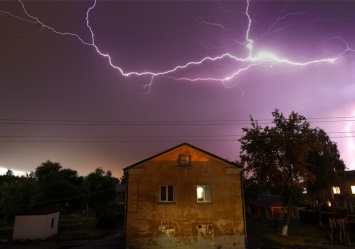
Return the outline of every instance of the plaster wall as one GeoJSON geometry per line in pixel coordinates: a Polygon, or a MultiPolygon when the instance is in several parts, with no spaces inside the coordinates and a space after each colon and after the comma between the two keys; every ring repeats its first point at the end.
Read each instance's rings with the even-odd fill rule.
{"type": "Polygon", "coordinates": [[[129,170],[126,237],[127,248],[163,248],[167,247],[190,248],[245,248],[244,239],[244,223],[241,192],[240,169],[236,168],[229,164],[187,146],[183,146],[139,165],[129,170]],[[161,185],[174,185],[174,203],[159,203],[159,190],[161,185]],[[211,202],[205,203],[197,203],[196,185],[211,185],[211,202]],[[180,154],[191,155],[191,166],[178,166],[177,159],[180,154]]]}
{"type": "Polygon", "coordinates": [[[56,234],[58,230],[59,211],[58,213],[49,214],[45,215],[26,215],[16,216],[15,221],[13,236],[13,240],[20,240],[25,239],[36,240],[40,239],[43,240],[52,236],[56,234]],[[52,224],[52,219],[54,219],[53,222],[53,227],[52,224]]]}

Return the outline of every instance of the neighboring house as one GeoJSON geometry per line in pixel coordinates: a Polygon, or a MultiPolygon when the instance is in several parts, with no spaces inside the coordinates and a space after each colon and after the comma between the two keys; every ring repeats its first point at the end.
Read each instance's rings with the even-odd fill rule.
{"type": "Polygon", "coordinates": [[[15,220],[13,235],[13,240],[43,240],[48,238],[58,233],[58,225],[60,210],[59,206],[50,206],[48,207],[41,207],[28,211],[20,213],[16,215],[15,220]]]}
{"type": "Polygon", "coordinates": [[[181,249],[190,248],[213,248],[234,249],[245,248],[245,230],[241,184],[241,169],[231,162],[189,144],[184,143],[125,168],[124,172],[127,179],[126,241],[126,248],[133,249],[168,248],[172,247],[181,249]]]}
{"type": "Polygon", "coordinates": [[[352,213],[354,212],[355,202],[355,170],[350,170],[352,171],[345,171],[344,174],[344,179],[343,177],[344,183],[340,186],[334,186],[332,187],[333,199],[332,201],[335,209],[343,209],[347,211],[348,212],[352,213]]]}
{"type": "MultiPolygon", "coordinates": [[[[284,222],[287,212],[287,207],[283,204],[279,195],[266,195],[258,198],[258,200],[252,204],[251,204],[249,209],[252,214],[258,220],[266,224],[275,229],[282,228],[284,224],[284,222]]],[[[289,227],[296,227],[300,225],[299,217],[297,208],[293,208],[289,225],[289,227]]]]}
{"type": "MultiPolygon", "coordinates": [[[[323,198],[322,202],[327,205],[329,209],[337,212],[344,213],[349,212],[354,214],[355,200],[355,169],[350,171],[345,171],[343,177],[343,182],[339,184],[335,184],[328,189],[323,192],[323,198]]],[[[310,199],[309,202],[312,208],[317,208],[318,204],[318,200],[310,199]]]]}
{"type": "Polygon", "coordinates": [[[126,188],[126,184],[116,184],[115,187],[116,196],[115,201],[115,205],[124,206],[125,204],[125,196],[126,188]]]}

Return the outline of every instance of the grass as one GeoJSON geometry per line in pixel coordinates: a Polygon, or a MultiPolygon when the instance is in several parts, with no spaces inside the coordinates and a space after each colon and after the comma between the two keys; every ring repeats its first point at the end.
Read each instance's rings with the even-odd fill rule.
{"type": "Polygon", "coordinates": [[[282,247],[287,247],[300,246],[304,247],[311,246],[317,244],[329,244],[329,228],[320,228],[316,226],[306,224],[302,224],[297,228],[289,228],[287,237],[281,235],[281,230],[276,230],[264,224],[259,223],[255,219],[251,217],[247,217],[247,229],[248,235],[260,238],[264,244],[272,245],[282,247]]]}
{"type": "Polygon", "coordinates": [[[13,227],[7,224],[4,220],[0,220],[0,243],[4,241],[4,242],[7,241],[11,240],[13,231],[13,227]]]}
{"type": "Polygon", "coordinates": [[[79,214],[69,214],[65,215],[61,215],[59,222],[58,228],[58,232],[55,236],[51,237],[51,240],[60,240],[81,239],[98,239],[103,237],[110,233],[111,229],[102,229],[96,228],[96,223],[97,221],[95,217],[79,214]]]}

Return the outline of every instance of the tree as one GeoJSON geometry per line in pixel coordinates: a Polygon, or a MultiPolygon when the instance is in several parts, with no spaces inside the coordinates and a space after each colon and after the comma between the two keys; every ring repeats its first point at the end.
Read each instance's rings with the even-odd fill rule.
{"type": "Polygon", "coordinates": [[[72,210],[79,210],[83,208],[83,202],[84,198],[80,198],[81,195],[83,195],[83,178],[78,177],[77,171],[70,169],[62,169],[62,167],[59,163],[48,160],[36,168],[35,174],[36,178],[36,183],[35,194],[32,200],[33,205],[49,204],[64,204],[67,209],[72,210]]]}
{"type": "Polygon", "coordinates": [[[84,183],[86,190],[90,194],[88,201],[89,206],[95,210],[95,214],[97,218],[97,226],[102,228],[111,227],[114,225],[113,214],[110,213],[108,209],[109,203],[114,201],[116,195],[115,190],[115,184],[119,183],[118,178],[112,177],[112,172],[108,170],[106,173],[101,167],[94,169],[96,170],[85,177],[84,183]]]}
{"type": "Polygon", "coordinates": [[[16,181],[17,177],[14,174],[12,170],[8,169],[5,174],[0,176],[0,185],[4,183],[8,183],[9,184],[15,181],[16,181]]]}
{"type": "Polygon", "coordinates": [[[240,156],[241,160],[245,165],[245,171],[250,181],[265,189],[271,189],[279,193],[282,197],[284,202],[287,203],[287,212],[284,226],[282,230],[282,235],[287,236],[288,227],[295,201],[301,196],[303,191],[305,182],[313,180],[314,177],[308,166],[306,158],[313,146],[310,134],[312,133],[306,118],[294,112],[292,112],[287,119],[276,109],[272,114],[274,127],[266,126],[263,128],[255,121],[251,117],[251,128],[243,128],[244,136],[239,139],[241,146],[241,152],[240,156]]]}
{"type": "Polygon", "coordinates": [[[313,133],[313,138],[316,144],[310,152],[306,160],[309,162],[309,169],[315,177],[314,181],[307,182],[307,192],[313,199],[317,200],[319,217],[319,226],[322,227],[322,207],[327,197],[332,195],[332,186],[338,186],[342,184],[343,180],[343,174],[345,170],[345,164],[340,158],[339,152],[336,143],[332,142],[327,134],[322,129],[316,128],[313,133]]]}
{"type": "Polygon", "coordinates": [[[11,182],[4,182],[0,187],[0,214],[7,222],[11,223],[14,221],[15,215],[18,212],[25,210],[29,207],[30,200],[32,196],[34,191],[35,179],[28,175],[19,177],[14,175],[11,182]]]}
{"type": "Polygon", "coordinates": [[[110,201],[114,200],[115,196],[114,184],[118,183],[118,179],[113,177],[111,171],[108,170],[105,175],[105,171],[100,167],[93,172],[86,176],[84,182],[86,189],[90,194],[89,199],[89,205],[96,210],[100,210],[107,206],[110,201]]]}

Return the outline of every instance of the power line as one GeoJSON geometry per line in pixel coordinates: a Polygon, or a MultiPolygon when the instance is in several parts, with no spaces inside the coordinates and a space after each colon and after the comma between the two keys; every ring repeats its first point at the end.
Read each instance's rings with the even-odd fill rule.
{"type": "MultiPolygon", "coordinates": [[[[0,135],[0,139],[2,138],[7,140],[0,140],[0,143],[119,143],[172,142],[189,141],[206,142],[236,142],[237,138],[243,137],[243,134],[227,134],[225,135],[172,135],[166,136],[160,135],[126,136],[87,136],[65,135],[50,136],[42,135],[35,136],[31,135],[0,135]]],[[[239,119],[227,120],[229,119],[219,120],[164,120],[156,121],[136,120],[124,121],[110,120],[100,121],[96,120],[44,119],[0,119],[0,125],[39,125],[44,126],[48,125],[69,126],[92,126],[104,126],[109,125],[116,126],[179,126],[183,125],[188,126],[198,126],[205,125],[209,126],[220,125],[241,125],[246,124],[250,125],[250,120],[239,119]]],[[[329,117],[307,118],[313,122],[355,122],[355,116],[346,117],[329,117]]],[[[333,131],[326,134],[334,134],[335,136],[330,136],[331,139],[350,138],[355,137],[355,131],[333,131]],[[340,134],[349,134],[347,135],[338,135],[340,134]]],[[[272,124],[273,119],[254,120],[260,124],[272,124]],[[260,121],[265,123],[260,123],[260,121]]]]}
{"type": "MultiPolygon", "coordinates": [[[[203,142],[201,141],[216,142],[235,142],[239,138],[245,135],[241,134],[227,134],[225,135],[166,135],[168,136],[160,135],[129,136],[67,136],[63,135],[57,136],[49,136],[41,135],[37,136],[23,135],[24,136],[17,135],[13,136],[9,135],[0,135],[0,139],[2,138],[6,138],[9,140],[0,140],[0,143],[58,143],[124,143],[131,143],[138,142],[136,143],[151,142],[167,142],[192,141],[196,141],[203,142]],[[24,138],[27,140],[17,140],[20,138],[24,138]],[[52,138],[50,140],[47,138],[52,138]],[[46,138],[46,140],[42,139],[46,138]]],[[[329,136],[329,138],[350,138],[355,137],[354,131],[347,132],[327,132],[330,134],[350,134],[343,136],[329,136]]]]}
{"type": "MultiPolygon", "coordinates": [[[[184,142],[188,141],[193,142],[236,142],[239,140],[235,139],[181,139],[179,140],[0,140],[0,143],[158,143],[169,142],[167,143],[176,142],[184,142]]],[[[346,136],[328,137],[331,139],[354,138],[355,138],[355,134],[351,136],[346,136]]]]}
{"type": "MultiPolygon", "coordinates": [[[[202,125],[250,125],[251,120],[239,119],[235,119],[227,120],[229,119],[217,120],[161,120],[157,121],[141,120],[127,120],[123,121],[115,120],[86,120],[54,119],[0,119],[0,125],[31,125],[64,126],[164,126],[178,126],[185,125],[183,126],[202,125]]],[[[307,121],[317,123],[342,122],[355,122],[355,116],[350,116],[348,117],[328,117],[308,118],[307,121]]],[[[273,119],[255,119],[253,120],[259,124],[272,124],[273,119]]]]}

